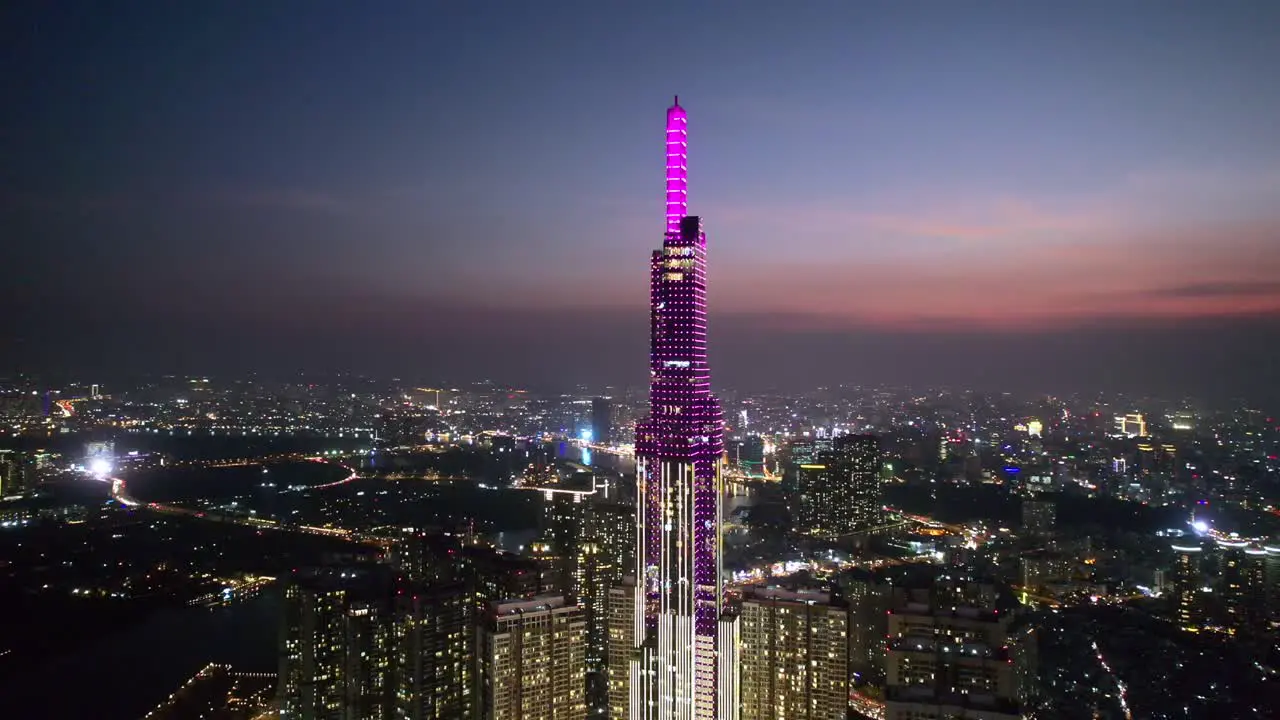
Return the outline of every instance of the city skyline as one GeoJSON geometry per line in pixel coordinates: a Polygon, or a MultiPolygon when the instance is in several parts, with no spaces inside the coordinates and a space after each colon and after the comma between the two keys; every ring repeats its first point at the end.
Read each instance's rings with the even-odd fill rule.
{"type": "Polygon", "coordinates": [[[195,5],[69,1],[0,8],[0,267],[0,607],[0,693],[11,716],[165,720],[850,720],[1257,717],[1280,704],[1280,314],[1280,84],[1279,6],[1253,0],[1024,0],[657,4],[283,0],[195,5]]]}
{"type": "Polygon", "coordinates": [[[376,17],[321,3],[299,13],[285,3],[267,9],[206,8],[191,14],[144,4],[102,19],[89,5],[15,10],[5,89],[17,109],[2,143],[13,164],[0,182],[0,221],[13,238],[0,259],[22,269],[2,299],[18,312],[2,329],[6,369],[216,371],[313,367],[543,382],[570,374],[603,383],[638,382],[644,285],[629,275],[639,242],[653,233],[652,163],[644,143],[656,103],[677,92],[696,99],[706,139],[691,161],[708,179],[698,210],[717,219],[720,254],[713,326],[722,381],[763,388],[799,375],[818,380],[1009,385],[1054,391],[1133,383],[1216,394],[1275,383],[1264,357],[1280,343],[1276,284],[1280,161],[1265,125],[1280,103],[1265,74],[1278,52],[1266,39],[1275,9],[1255,3],[1183,4],[1077,5],[1070,13],[1047,3],[992,4],[981,12],[880,6],[752,9],[733,18],[690,8],[670,53],[654,55],[649,45],[665,13],[574,5],[503,11],[410,8],[376,17]],[[112,353],[63,358],[66,316],[81,317],[75,342],[112,353]]]}

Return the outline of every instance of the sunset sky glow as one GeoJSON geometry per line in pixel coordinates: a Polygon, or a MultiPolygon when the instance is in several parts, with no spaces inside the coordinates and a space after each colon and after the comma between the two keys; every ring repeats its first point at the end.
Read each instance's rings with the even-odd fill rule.
{"type": "MultiPolygon", "coordinates": [[[[690,212],[703,216],[710,244],[712,331],[765,333],[785,344],[792,335],[873,332],[885,337],[964,331],[1022,335],[1211,320],[1269,323],[1280,314],[1280,90],[1272,75],[1280,64],[1280,5],[1258,2],[861,2],[747,3],[731,12],[671,3],[382,3],[377,12],[357,3],[284,1],[267,3],[166,4],[30,3],[5,10],[0,209],[6,237],[0,263],[26,269],[7,285],[5,301],[26,309],[8,336],[36,346],[54,314],[88,309],[126,329],[170,327],[173,342],[212,323],[249,345],[315,328],[388,329],[452,315],[513,313],[533,324],[570,323],[604,338],[622,316],[629,330],[643,326],[647,252],[661,242],[663,111],[677,93],[690,116],[690,212]]],[[[475,354],[498,347],[478,337],[475,354]]]]}

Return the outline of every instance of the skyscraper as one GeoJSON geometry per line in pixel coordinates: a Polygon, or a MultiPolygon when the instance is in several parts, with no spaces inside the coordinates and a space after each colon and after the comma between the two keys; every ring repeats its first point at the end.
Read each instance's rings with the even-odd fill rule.
{"type": "Polygon", "coordinates": [[[613,441],[613,404],[610,398],[604,397],[597,397],[592,400],[591,407],[591,419],[592,442],[607,445],[613,441]]]}
{"type": "Polygon", "coordinates": [[[630,718],[705,719],[736,717],[736,621],[722,616],[723,588],[721,561],[721,459],[723,452],[723,419],[719,401],[711,394],[706,342],[706,240],[699,217],[687,215],[687,114],[677,101],[666,113],[666,225],[663,247],[651,254],[651,303],[650,414],[636,429],[637,491],[636,655],[631,664],[630,718]]]}

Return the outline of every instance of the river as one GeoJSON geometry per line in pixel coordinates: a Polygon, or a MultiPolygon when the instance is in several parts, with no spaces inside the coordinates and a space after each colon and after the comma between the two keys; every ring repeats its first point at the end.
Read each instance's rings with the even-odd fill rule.
{"type": "Polygon", "coordinates": [[[0,715],[22,720],[81,718],[100,720],[138,720],[209,662],[228,663],[239,671],[275,672],[278,624],[281,613],[281,593],[278,585],[238,604],[210,609],[197,607],[165,610],[136,625],[109,634],[70,654],[30,668],[17,668],[0,681],[0,715]]]}

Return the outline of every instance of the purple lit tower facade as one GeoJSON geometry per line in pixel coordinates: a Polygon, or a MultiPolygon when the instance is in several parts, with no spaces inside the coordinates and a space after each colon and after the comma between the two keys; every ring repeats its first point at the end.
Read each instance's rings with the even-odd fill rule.
{"type": "Polygon", "coordinates": [[[651,297],[650,416],[637,426],[637,579],[635,603],[636,652],[631,665],[631,720],[731,720],[737,717],[737,623],[722,614],[724,593],[721,562],[721,460],[723,453],[723,419],[718,400],[711,394],[706,339],[706,240],[699,217],[687,216],[687,114],[677,101],[667,112],[666,149],[666,230],[662,248],[653,252],[651,260],[651,297]]]}

